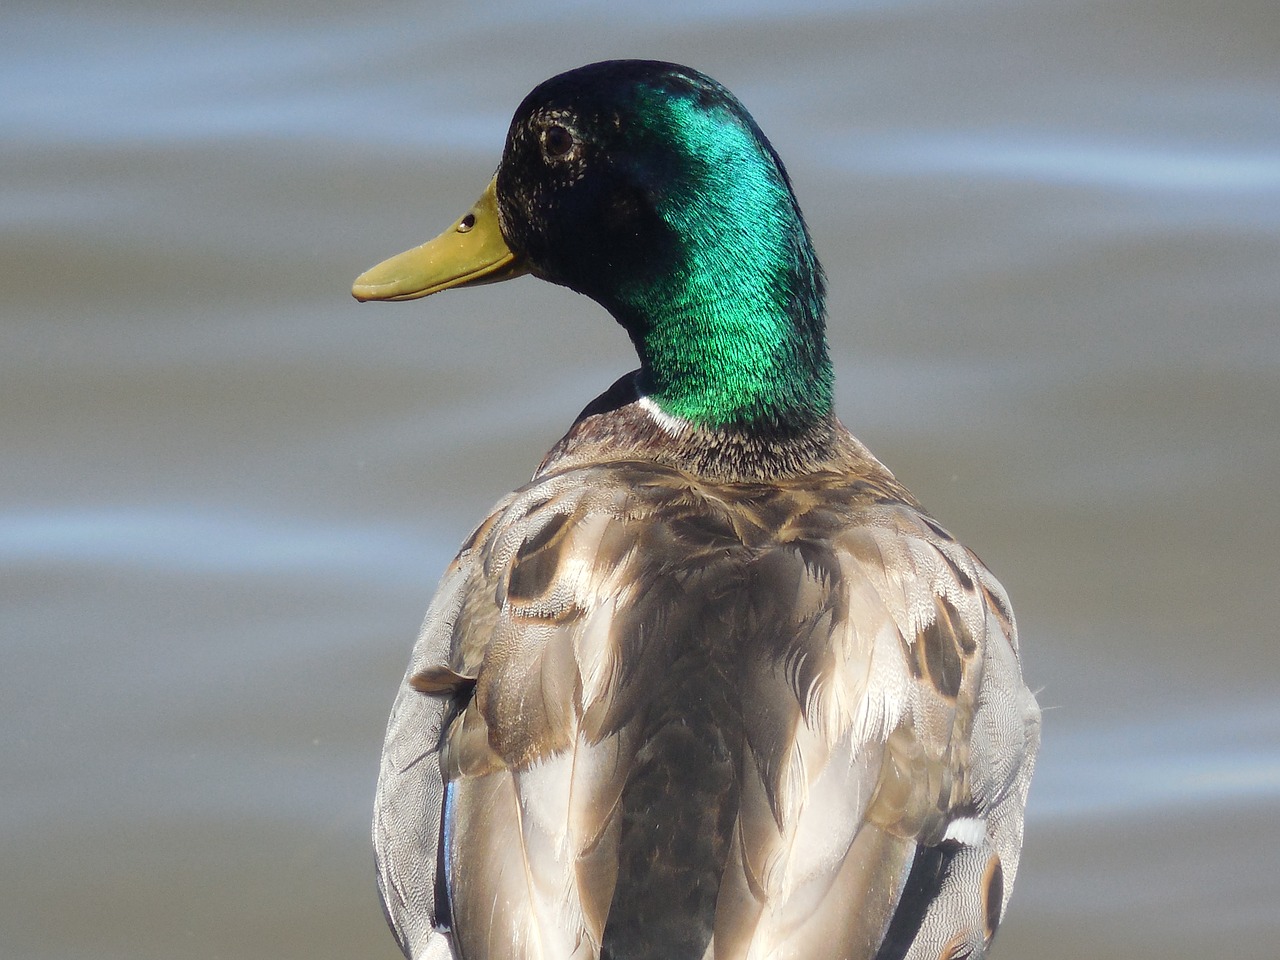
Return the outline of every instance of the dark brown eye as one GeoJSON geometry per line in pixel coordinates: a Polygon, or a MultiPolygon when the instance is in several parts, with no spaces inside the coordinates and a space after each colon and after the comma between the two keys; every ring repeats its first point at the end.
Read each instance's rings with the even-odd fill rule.
{"type": "Polygon", "coordinates": [[[549,159],[560,159],[569,153],[574,143],[572,135],[565,127],[553,124],[547,127],[542,133],[542,145],[545,156],[549,159]]]}

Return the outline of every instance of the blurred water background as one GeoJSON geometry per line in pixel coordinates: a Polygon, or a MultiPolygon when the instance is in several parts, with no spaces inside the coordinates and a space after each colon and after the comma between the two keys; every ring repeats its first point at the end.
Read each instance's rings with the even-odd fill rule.
{"type": "Polygon", "coordinates": [[[830,322],[842,417],[1007,584],[1020,617],[1027,673],[1048,711],[1022,869],[996,957],[1271,960],[1280,942],[1280,600],[1280,9],[1273,0],[981,0],[537,2],[112,3],[8,0],[0,19],[0,783],[0,957],[10,960],[396,958],[376,901],[366,829],[385,715],[434,583],[456,546],[496,498],[522,481],[584,403],[634,364],[625,336],[589,301],[532,279],[406,304],[357,306],[347,291],[361,269],[440,230],[468,207],[496,165],[511,110],[537,81],[589,60],[632,55],[688,62],[725,82],[747,104],[787,161],[831,281],[830,322]]]}

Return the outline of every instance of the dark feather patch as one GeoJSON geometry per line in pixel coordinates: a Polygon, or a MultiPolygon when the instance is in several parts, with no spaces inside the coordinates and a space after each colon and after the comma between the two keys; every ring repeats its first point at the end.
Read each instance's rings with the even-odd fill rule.
{"type": "Polygon", "coordinates": [[[1003,870],[999,856],[993,854],[984,873],[982,888],[985,926],[985,939],[988,944],[994,937],[1001,921],[1004,889],[1003,870]]]}
{"type": "Polygon", "coordinates": [[[521,545],[511,566],[508,582],[508,596],[516,600],[530,600],[543,596],[555,578],[561,564],[561,552],[554,540],[555,535],[564,524],[567,517],[558,513],[554,519],[521,545]]]}
{"type": "Polygon", "coordinates": [[[950,542],[953,539],[949,533],[934,520],[926,514],[921,513],[920,518],[925,525],[942,540],[950,542]]]}
{"type": "Polygon", "coordinates": [[[734,580],[721,565],[706,569],[705,577],[689,594],[681,593],[668,615],[669,667],[640,690],[632,720],[640,747],[621,795],[616,887],[603,936],[603,947],[617,958],[662,957],[666,960],[700,960],[710,940],[716,899],[737,810],[737,751],[742,739],[741,703],[737,700],[727,618],[729,597],[716,601],[734,580]],[[706,604],[690,603],[690,595],[708,599],[706,604]]]}
{"type": "Polygon", "coordinates": [[[673,521],[670,525],[673,536],[678,540],[694,546],[700,550],[730,549],[740,546],[740,541],[733,526],[720,511],[701,513],[691,512],[673,521]]]}
{"type": "Polygon", "coordinates": [[[954,699],[958,694],[963,677],[964,663],[976,650],[976,644],[955,607],[945,598],[935,597],[936,614],[932,623],[921,631],[916,643],[916,653],[925,674],[938,692],[949,699],[954,699]]]}
{"type": "Polygon", "coordinates": [[[982,588],[984,598],[989,608],[993,610],[1001,621],[1006,633],[1012,632],[1013,615],[1004,598],[984,584],[982,588]]]}
{"type": "Polygon", "coordinates": [[[951,570],[957,581],[965,591],[971,591],[974,587],[974,581],[968,572],[962,567],[946,552],[941,552],[940,554],[951,570]]]}
{"type": "Polygon", "coordinates": [[[463,676],[444,666],[431,666],[413,675],[409,682],[413,689],[428,696],[451,697],[464,700],[470,697],[476,683],[476,678],[463,676]]]}
{"type": "Polygon", "coordinates": [[[919,932],[929,906],[937,896],[946,880],[950,864],[955,855],[955,845],[945,844],[937,846],[922,846],[918,848],[900,900],[881,946],[873,960],[904,960],[919,932]]]}

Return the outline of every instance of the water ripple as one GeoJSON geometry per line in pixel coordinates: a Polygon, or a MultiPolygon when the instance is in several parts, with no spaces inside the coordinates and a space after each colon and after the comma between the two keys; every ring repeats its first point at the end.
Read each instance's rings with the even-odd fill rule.
{"type": "Polygon", "coordinates": [[[21,511],[0,515],[0,565],[7,568],[109,566],[159,569],[183,574],[278,575],[305,572],[308,577],[325,576],[360,579],[362,570],[383,583],[397,579],[397,571],[404,571],[405,583],[420,586],[427,558],[452,552],[442,544],[433,544],[405,532],[385,528],[318,526],[299,520],[212,509],[84,508],[55,511],[21,511]]]}
{"type": "Polygon", "coordinates": [[[881,171],[960,175],[1071,185],[1092,185],[1121,190],[1141,190],[1235,193],[1280,190],[1280,151],[1215,151],[1187,144],[1147,145],[1115,142],[1026,137],[1013,134],[988,135],[931,133],[878,139],[841,140],[835,148],[842,156],[858,158],[858,166],[881,171]]]}
{"type": "Polygon", "coordinates": [[[1280,707],[1276,703],[1242,703],[1231,708],[1145,723],[1137,720],[1118,726],[1085,726],[1048,735],[1029,816],[1048,821],[1124,818],[1251,801],[1280,799],[1280,707]]]}

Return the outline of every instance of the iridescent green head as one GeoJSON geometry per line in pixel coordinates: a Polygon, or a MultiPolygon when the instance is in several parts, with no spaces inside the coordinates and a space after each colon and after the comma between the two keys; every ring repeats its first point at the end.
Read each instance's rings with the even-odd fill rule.
{"type": "MultiPolygon", "coordinates": [[[[524,270],[587,295],[605,307],[628,332],[641,359],[641,387],[663,412],[706,426],[799,430],[830,414],[831,372],[823,330],[824,286],[821,270],[783,165],[762,132],[736,98],[717,82],[687,67],[653,61],[611,61],[582,67],[542,83],[524,100],[514,116],[496,179],[496,218],[513,258],[460,276],[460,282],[483,282],[524,270]]],[[[378,286],[371,278],[362,298],[421,295],[378,286]]],[[[454,231],[473,230],[484,200],[454,231]]]]}

